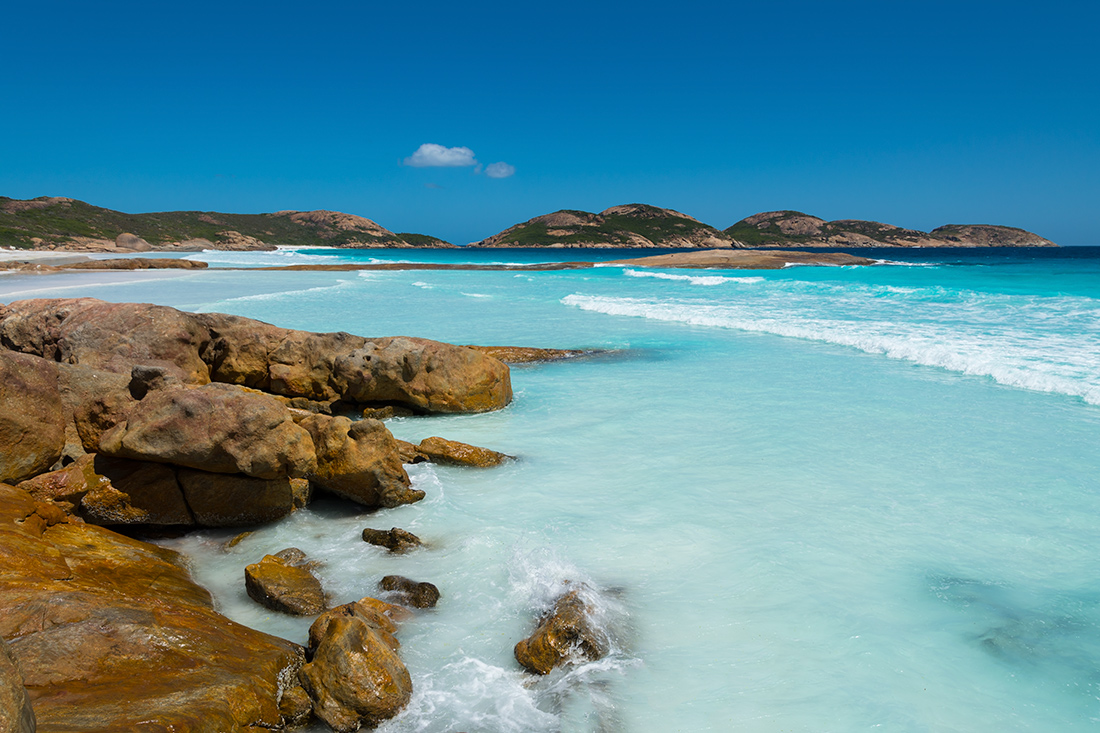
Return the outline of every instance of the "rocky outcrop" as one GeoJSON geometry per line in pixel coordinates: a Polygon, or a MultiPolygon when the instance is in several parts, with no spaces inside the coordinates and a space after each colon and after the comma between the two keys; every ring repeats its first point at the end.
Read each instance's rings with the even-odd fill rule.
{"type": "Polygon", "coordinates": [[[6,642],[0,637],[0,733],[36,733],[36,720],[28,693],[24,685],[22,673],[6,642]]]}
{"type": "Polygon", "coordinates": [[[132,233],[125,232],[118,235],[115,240],[116,246],[121,249],[133,251],[139,251],[144,252],[152,249],[151,245],[144,239],[132,233]]]}
{"type": "Polygon", "coordinates": [[[319,580],[314,576],[304,553],[294,548],[288,548],[273,555],[267,555],[259,562],[247,566],[245,570],[246,589],[250,598],[268,608],[279,612],[301,616],[316,615],[325,610],[325,595],[319,580]]]}
{"type": "Polygon", "coordinates": [[[161,366],[184,384],[201,385],[211,381],[233,383],[282,395],[326,402],[339,400],[367,405],[394,404],[426,413],[482,412],[507,406],[512,396],[508,368],[495,359],[466,348],[422,339],[399,337],[369,339],[344,333],[319,334],[284,329],[249,319],[217,314],[189,314],[171,308],[141,304],[112,304],[93,299],[23,300],[0,308],[0,347],[54,360],[128,375],[134,365],[161,366]]]}
{"type": "Polygon", "coordinates": [[[192,582],[179,554],[74,520],[49,502],[37,502],[24,491],[0,484],[0,630],[23,672],[40,731],[137,730],[154,720],[162,730],[240,732],[281,726],[280,698],[304,660],[302,647],[239,625],[215,613],[209,593],[192,582]]]}
{"type": "Polygon", "coordinates": [[[441,596],[437,586],[427,582],[418,582],[402,576],[393,575],[383,577],[378,586],[383,590],[392,592],[393,596],[401,604],[417,608],[431,608],[435,606],[441,596]]]}
{"type": "Polygon", "coordinates": [[[178,388],[155,391],[131,407],[124,421],[102,434],[99,448],[102,455],[172,464],[217,473],[239,473],[262,479],[306,476],[317,468],[317,460],[309,433],[295,423],[286,408],[273,398],[244,392],[231,385],[214,383],[195,388],[178,388]]]}
{"type": "Polygon", "coordinates": [[[315,715],[339,733],[354,731],[363,726],[372,727],[397,714],[411,700],[412,682],[407,669],[391,646],[377,629],[357,615],[341,614],[327,619],[310,662],[302,667],[298,675],[301,684],[312,700],[315,715]]]}
{"type": "Polygon", "coordinates": [[[362,538],[364,542],[385,548],[394,553],[401,553],[423,546],[420,538],[408,531],[395,527],[387,531],[368,528],[363,529],[362,538]]]}
{"type": "Polygon", "coordinates": [[[712,248],[734,246],[729,236],[685,214],[676,211],[643,204],[630,204],[612,207],[598,214],[583,211],[563,210],[536,217],[476,243],[472,243],[470,247],[655,247],[684,248],[703,247],[712,248]]]}
{"type": "Polygon", "coordinates": [[[828,221],[796,211],[760,212],[742,220],[724,231],[742,246],[757,247],[933,247],[956,246],[976,247],[999,246],[1057,246],[1053,242],[1021,229],[998,226],[948,225],[934,229],[929,233],[874,221],[854,220],[828,221]]]}
{"type": "Polygon", "coordinates": [[[410,488],[410,481],[402,465],[396,441],[382,423],[376,420],[365,419],[354,422],[347,418],[312,414],[300,420],[299,425],[310,433],[316,454],[316,468],[309,473],[310,481],[332,493],[369,507],[393,507],[418,501],[424,497],[424,492],[410,488]]]}
{"type": "Polygon", "coordinates": [[[0,350],[0,482],[17,482],[46,471],[60,459],[65,445],[65,426],[58,369],[56,365],[39,358],[0,350]]]}
{"type": "Polygon", "coordinates": [[[610,645],[606,635],[593,623],[590,609],[579,591],[574,589],[559,597],[550,612],[541,619],[539,625],[530,637],[517,643],[514,649],[515,658],[528,671],[542,675],[548,674],[555,666],[578,660],[596,660],[607,654],[610,645]]]}
{"type": "Polygon", "coordinates": [[[564,360],[593,355],[608,353],[608,350],[598,349],[562,349],[531,347],[501,346],[489,346],[467,345],[466,348],[473,349],[508,364],[521,364],[564,360]]]}
{"type": "Polygon", "coordinates": [[[422,440],[417,447],[417,452],[425,457],[428,461],[441,464],[482,468],[498,466],[509,460],[515,460],[512,456],[488,449],[434,436],[422,440]]]}

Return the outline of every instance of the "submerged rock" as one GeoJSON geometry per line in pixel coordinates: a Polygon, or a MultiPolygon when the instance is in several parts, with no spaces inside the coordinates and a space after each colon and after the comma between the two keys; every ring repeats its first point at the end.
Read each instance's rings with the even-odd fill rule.
{"type": "Polygon", "coordinates": [[[319,614],[325,610],[325,595],[319,580],[313,575],[305,561],[305,554],[295,548],[288,548],[275,555],[267,555],[260,562],[249,565],[245,570],[246,589],[249,597],[267,608],[284,613],[302,616],[319,614]]]}
{"type": "Polygon", "coordinates": [[[378,585],[382,590],[394,592],[395,596],[404,604],[419,608],[431,608],[435,606],[441,596],[437,587],[427,582],[417,582],[405,577],[396,575],[385,576],[378,585]]]}
{"type": "Polygon", "coordinates": [[[578,658],[595,661],[607,654],[610,645],[604,633],[592,622],[591,611],[578,590],[573,590],[560,597],[547,615],[542,618],[534,633],[528,638],[517,643],[514,649],[515,658],[528,671],[542,675],[548,674],[554,667],[578,658]]]}
{"type": "Polygon", "coordinates": [[[415,535],[405,530],[395,527],[387,531],[367,528],[362,531],[362,541],[378,546],[384,547],[390,551],[400,553],[422,546],[421,540],[415,535]]]}
{"type": "Polygon", "coordinates": [[[397,714],[411,700],[412,684],[408,670],[395,652],[376,629],[355,615],[338,615],[328,619],[311,661],[301,668],[297,677],[313,702],[314,714],[339,733],[354,731],[364,725],[372,727],[397,714]]]}
{"type": "Polygon", "coordinates": [[[121,536],[101,527],[79,523],[14,487],[0,485],[0,620],[0,631],[20,665],[41,731],[140,730],[154,720],[162,730],[242,732],[281,726],[278,701],[286,680],[292,679],[305,658],[301,646],[246,628],[215,613],[209,592],[194,583],[178,553],[121,536]]]}

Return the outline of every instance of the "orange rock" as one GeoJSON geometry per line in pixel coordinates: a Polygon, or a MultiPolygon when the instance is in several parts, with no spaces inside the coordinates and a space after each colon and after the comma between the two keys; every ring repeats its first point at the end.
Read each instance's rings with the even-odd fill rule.
{"type": "Polygon", "coordinates": [[[275,555],[267,555],[259,562],[247,566],[245,570],[246,589],[249,597],[268,608],[293,615],[315,615],[325,611],[325,596],[321,584],[304,563],[304,555],[296,557],[287,551],[295,548],[289,548],[275,555]]]}
{"type": "Polygon", "coordinates": [[[430,437],[422,440],[417,449],[432,462],[471,467],[491,467],[500,465],[513,457],[496,451],[438,437],[430,437]]]}
{"type": "Polygon", "coordinates": [[[542,619],[532,636],[516,644],[514,651],[517,661],[529,671],[542,675],[549,673],[555,667],[576,658],[596,660],[607,654],[608,642],[602,632],[597,629],[591,621],[589,609],[577,590],[573,590],[560,597],[550,612],[542,619]]]}

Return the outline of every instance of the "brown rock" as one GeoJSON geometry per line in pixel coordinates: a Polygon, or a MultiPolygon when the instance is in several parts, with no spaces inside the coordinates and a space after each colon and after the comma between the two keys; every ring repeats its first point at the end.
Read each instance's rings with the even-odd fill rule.
{"type": "Polygon", "coordinates": [[[605,636],[592,622],[589,609],[577,590],[573,590],[560,597],[552,609],[541,621],[533,634],[515,646],[514,653],[518,662],[529,671],[543,676],[560,664],[579,658],[596,661],[607,653],[609,645],[605,636]]]}
{"type": "Polygon", "coordinates": [[[129,409],[126,421],[105,432],[100,441],[100,452],[110,456],[172,463],[201,470],[222,473],[241,473],[258,478],[273,479],[287,476],[302,477],[315,468],[312,442],[307,432],[295,425],[287,409],[272,398],[244,392],[231,385],[208,384],[201,387],[165,389],[152,392],[129,409]]]}
{"type": "Polygon", "coordinates": [[[378,632],[382,639],[392,650],[397,651],[400,645],[394,636],[397,630],[396,622],[408,618],[411,614],[407,609],[372,598],[367,597],[355,602],[341,605],[324,613],[311,625],[309,636],[308,655],[312,657],[326,633],[330,622],[336,617],[353,617],[361,620],[378,632]]]}
{"type": "Polygon", "coordinates": [[[465,347],[478,351],[508,364],[518,364],[553,361],[558,361],[597,354],[606,353],[606,350],[594,349],[585,350],[506,346],[486,346],[468,345],[465,347]]]}
{"type": "Polygon", "coordinates": [[[400,603],[418,608],[431,608],[435,606],[441,596],[437,587],[427,582],[417,582],[405,577],[396,575],[390,575],[384,577],[378,585],[382,590],[394,592],[400,603]]]}
{"type": "Polygon", "coordinates": [[[361,416],[366,419],[371,419],[384,420],[396,417],[408,417],[416,414],[411,409],[390,405],[379,407],[368,407],[363,410],[361,416]]]}
{"type": "Polygon", "coordinates": [[[20,300],[0,309],[0,344],[9,349],[38,355],[48,359],[129,375],[134,364],[162,366],[185,383],[199,385],[209,382],[209,368],[199,355],[210,339],[208,331],[192,316],[172,308],[147,304],[107,303],[93,299],[20,300]]]}
{"type": "Polygon", "coordinates": [[[512,394],[508,367],[497,360],[471,349],[422,339],[396,337],[369,340],[362,348],[336,359],[334,365],[334,381],[344,399],[362,403],[396,403],[430,413],[457,413],[480,412],[499,409],[510,403],[512,394]]]}
{"type": "Polygon", "coordinates": [[[303,666],[299,672],[299,680],[312,699],[315,714],[336,731],[343,733],[358,730],[361,725],[373,726],[397,714],[410,700],[412,692],[411,678],[405,666],[376,630],[361,619],[351,616],[338,616],[329,621],[311,662],[303,666]]]}
{"type": "Polygon", "coordinates": [[[294,727],[305,725],[312,718],[312,702],[303,688],[299,685],[295,685],[284,692],[279,702],[279,709],[284,725],[294,727]]]}
{"type": "Polygon", "coordinates": [[[363,540],[368,543],[386,548],[390,551],[400,553],[419,547],[423,544],[417,536],[405,530],[395,527],[388,531],[365,528],[362,533],[363,540]]]}
{"type": "Polygon", "coordinates": [[[513,457],[495,451],[437,437],[430,437],[421,441],[418,447],[419,452],[428,458],[432,462],[471,467],[491,467],[499,465],[513,457]]]}
{"type": "Polygon", "coordinates": [[[23,682],[23,676],[18,664],[6,642],[0,637],[0,732],[5,733],[36,733],[36,721],[29,696],[23,682]]]}
{"type": "Polygon", "coordinates": [[[76,492],[53,497],[76,503],[80,514],[86,521],[101,525],[118,525],[133,524],[167,526],[195,526],[195,518],[188,507],[173,468],[164,464],[111,458],[98,455],[88,455],[64,469],[71,472],[67,480],[62,478],[60,482],[67,492],[79,491],[80,482],[85,481],[90,490],[78,498],[76,492]]]}
{"type": "Polygon", "coordinates": [[[175,471],[184,497],[197,525],[209,527],[231,527],[265,523],[287,516],[295,509],[295,499],[291,482],[298,480],[285,477],[270,479],[255,478],[241,474],[221,474],[182,468],[175,471]]]}
{"type": "Polygon", "coordinates": [[[71,416],[71,422],[66,428],[66,455],[74,459],[84,452],[97,452],[102,433],[123,421],[127,413],[136,401],[131,392],[130,386],[132,380],[129,376],[78,365],[60,364],[60,385],[66,413],[71,416]]]}
{"type": "Polygon", "coordinates": [[[135,251],[148,251],[152,249],[151,245],[144,239],[134,234],[128,232],[119,234],[116,238],[115,243],[118,248],[135,251]]]}
{"type": "Polygon", "coordinates": [[[310,570],[302,564],[302,558],[288,560],[274,555],[267,555],[260,562],[247,566],[245,570],[246,589],[249,597],[267,608],[292,615],[316,615],[325,610],[325,595],[320,583],[310,570]]]}
{"type": "Polygon", "coordinates": [[[46,471],[60,459],[65,443],[65,425],[57,365],[35,356],[0,350],[0,482],[18,482],[46,471]]]}
{"type": "Polygon", "coordinates": [[[422,453],[416,445],[406,441],[397,439],[398,452],[403,464],[414,464],[428,461],[428,457],[422,453]]]}
{"type": "Polygon", "coordinates": [[[283,681],[293,676],[304,658],[301,647],[233,623],[215,612],[208,592],[193,583],[179,554],[115,534],[103,528],[69,521],[51,525],[37,521],[39,506],[26,492],[0,485],[0,630],[21,666],[41,731],[140,730],[154,720],[162,730],[241,732],[281,725],[278,702],[283,681]]]}
{"type": "Polygon", "coordinates": [[[410,489],[409,479],[403,468],[395,439],[380,421],[362,420],[353,422],[347,418],[318,415],[308,415],[298,424],[309,433],[316,451],[317,467],[309,476],[313,483],[344,498],[372,507],[393,507],[418,501],[424,497],[424,491],[410,489]]]}

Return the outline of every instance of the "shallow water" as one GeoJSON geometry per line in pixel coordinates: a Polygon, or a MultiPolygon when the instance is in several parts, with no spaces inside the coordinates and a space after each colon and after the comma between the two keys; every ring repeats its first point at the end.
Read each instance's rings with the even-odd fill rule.
{"type": "MultiPolygon", "coordinates": [[[[1070,252],[888,253],[921,266],[798,268],[767,272],[653,271],[616,267],[556,272],[201,272],[7,276],[0,281],[0,299],[87,295],[241,314],[290,327],[378,335],[411,334],[455,342],[616,349],[616,354],[512,369],[516,400],[508,409],[484,415],[390,420],[391,431],[406,440],[439,435],[506,451],[520,460],[492,471],[416,465],[409,473],[429,497],[418,504],[366,514],[344,503],[322,501],[224,550],[233,531],[200,532],[168,543],[194,557],[196,577],[215,592],[224,613],[250,625],[302,642],[309,623],[265,611],[245,597],[242,566],[292,544],[323,562],[320,577],[336,603],[372,594],[381,575],[399,573],[440,586],[441,604],[404,625],[398,636],[416,688],[412,704],[385,731],[851,731],[877,727],[890,731],[1092,730],[1100,717],[1100,459],[1095,448],[1100,420],[1100,263],[1095,250],[1070,252]],[[615,649],[607,659],[533,681],[513,662],[512,648],[566,581],[588,584],[615,649]],[[409,528],[430,545],[397,558],[358,539],[365,526],[409,528]]],[[[585,253],[311,252],[256,257],[409,258],[579,259],[585,253]]]]}

